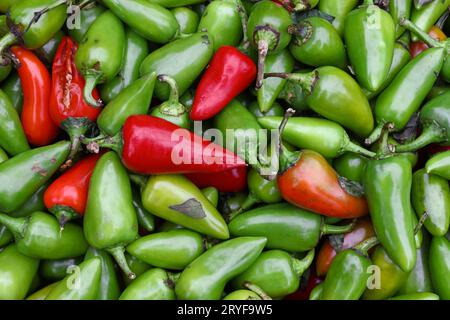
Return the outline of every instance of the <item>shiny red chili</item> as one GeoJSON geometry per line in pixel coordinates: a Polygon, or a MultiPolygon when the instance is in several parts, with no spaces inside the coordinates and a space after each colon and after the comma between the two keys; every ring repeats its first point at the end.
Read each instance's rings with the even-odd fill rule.
{"type": "Polygon", "coordinates": [[[17,67],[18,74],[20,78],[23,92],[23,105],[21,119],[25,134],[30,144],[34,146],[44,146],[53,142],[59,133],[59,127],[52,121],[49,110],[49,104],[51,93],[51,80],[50,75],[45,66],[33,52],[18,46],[11,47],[14,56],[18,59],[19,64],[17,67]]]}
{"type": "Polygon", "coordinates": [[[218,113],[235,97],[248,88],[255,79],[257,70],[256,66],[252,59],[235,48],[231,46],[222,46],[217,51],[211,61],[208,68],[202,77],[196,91],[192,109],[190,116],[192,120],[206,120],[213,117],[218,113]]]}
{"type": "Polygon", "coordinates": [[[193,182],[196,186],[200,188],[213,187],[217,189],[221,192],[238,192],[242,191],[246,188],[247,184],[247,168],[243,166],[216,173],[200,173],[186,174],[186,177],[193,182]]]}

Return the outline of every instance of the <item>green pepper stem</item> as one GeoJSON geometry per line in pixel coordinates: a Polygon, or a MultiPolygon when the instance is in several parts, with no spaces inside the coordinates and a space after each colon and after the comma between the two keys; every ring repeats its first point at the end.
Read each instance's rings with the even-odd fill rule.
{"type": "Polygon", "coordinates": [[[263,40],[259,40],[257,45],[258,57],[258,61],[257,66],[258,68],[256,82],[255,86],[257,90],[261,88],[263,84],[264,76],[265,61],[267,56],[268,52],[269,45],[267,41],[263,40]]]}
{"type": "Polygon", "coordinates": [[[114,258],[117,263],[124,273],[127,275],[128,279],[133,280],[136,278],[136,274],[134,272],[133,273],[129,267],[124,254],[125,248],[122,246],[117,246],[117,247],[106,249],[114,258]]]}
{"type": "Polygon", "coordinates": [[[250,46],[250,42],[247,35],[247,31],[248,19],[246,11],[241,1],[239,0],[235,0],[236,4],[236,9],[240,17],[241,21],[242,28],[243,34],[242,43],[241,41],[240,47],[246,52],[247,52],[250,46]]]}
{"type": "Polygon", "coordinates": [[[365,240],[352,248],[365,256],[368,256],[368,251],[372,248],[380,243],[377,237],[372,237],[365,240]]]}
{"type": "Polygon", "coordinates": [[[169,98],[166,102],[162,103],[159,107],[162,114],[166,114],[172,116],[177,117],[183,114],[187,111],[184,105],[179,102],[179,91],[177,83],[173,78],[167,75],[158,75],[158,81],[166,83],[170,87],[170,91],[169,98]]]}
{"type": "Polygon", "coordinates": [[[366,145],[370,145],[374,143],[379,140],[383,133],[383,130],[387,128],[388,132],[392,132],[394,129],[394,125],[391,123],[386,123],[385,121],[381,121],[372,132],[369,137],[364,140],[364,142],[366,145]]]}
{"type": "Polygon", "coordinates": [[[75,118],[69,117],[61,123],[61,128],[65,130],[68,134],[70,138],[71,142],[71,150],[68,157],[65,167],[70,167],[73,159],[76,154],[80,149],[81,141],[84,136],[89,129],[95,125],[89,118],[85,117],[75,118]]]}
{"type": "Polygon", "coordinates": [[[311,249],[304,258],[301,259],[293,258],[293,268],[298,277],[301,277],[305,271],[309,268],[314,260],[315,254],[315,249],[311,249]]]}
{"type": "Polygon", "coordinates": [[[364,148],[354,143],[350,140],[348,140],[348,142],[343,149],[346,151],[351,152],[365,156],[369,158],[374,158],[376,155],[377,154],[364,148]]]}
{"type": "Polygon", "coordinates": [[[240,207],[239,209],[234,212],[231,212],[231,213],[227,215],[227,220],[228,222],[232,221],[235,217],[246,211],[258,203],[262,202],[261,201],[260,199],[256,197],[253,193],[250,192],[247,197],[246,199],[240,207]]]}
{"type": "Polygon", "coordinates": [[[422,148],[429,144],[434,143],[444,142],[448,140],[445,129],[441,127],[437,123],[433,121],[424,127],[424,129],[419,137],[413,141],[409,143],[401,145],[393,146],[395,152],[413,152],[422,148]]]}
{"type": "Polygon", "coordinates": [[[374,3],[374,1],[372,0],[364,0],[363,2],[363,6],[373,5],[374,3]]]}
{"type": "Polygon", "coordinates": [[[180,273],[177,273],[167,272],[169,282],[170,280],[171,282],[174,286],[172,287],[174,288],[177,282],[181,275],[181,271],[180,273]]]}
{"type": "Polygon", "coordinates": [[[265,73],[264,78],[275,77],[286,79],[289,81],[296,82],[301,86],[304,92],[307,96],[311,95],[314,89],[315,85],[319,79],[319,74],[317,70],[307,73],[265,73]]]}
{"type": "Polygon", "coordinates": [[[6,48],[18,42],[18,39],[16,35],[11,32],[9,32],[3,36],[0,40],[0,65],[4,66],[8,64],[8,59],[5,59],[4,53],[5,55],[6,48]]]}
{"type": "Polygon", "coordinates": [[[97,137],[93,138],[89,138],[81,137],[81,142],[86,145],[88,151],[92,153],[99,153],[100,148],[108,148],[113,150],[120,155],[122,147],[122,134],[120,130],[116,135],[112,136],[108,136],[101,134],[97,137]]]}
{"type": "Polygon", "coordinates": [[[272,300],[272,298],[261,288],[255,284],[252,283],[248,281],[246,281],[241,285],[245,288],[255,293],[263,300],[272,300]]]}
{"type": "Polygon", "coordinates": [[[345,225],[336,225],[326,224],[324,223],[321,228],[321,237],[325,235],[340,234],[347,233],[353,230],[356,221],[352,221],[352,223],[345,225]]]}
{"type": "Polygon", "coordinates": [[[60,227],[60,234],[64,229],[64,227],[66,223],[73,219],[80,217],[80,215],[74,210],[71,207],[67,206],[60,205],[56,205],[49,209],[49,210],[58,220],[60,227]]]}
{"type": "Polygon", "coordinates": [[[97,100],[92,96],[92,93],[98,83],[103,76],[103,73],[99,71],[93,69],[89,69],[84,73],[84,77],[86,82],[83,93],[84,99],[88,104],[94,107],[98,108],[102,106],[102,103],[101,99],[97,100]]]}
{"type": "Polygon", "coordinates": [[[413,33],[428,45],[428,46],[433,47],[445,47],[445,44],[442,43],[435,39],[429,35],[415,24],[409,20],[405,18],[401,18],[399,22],[399,24],[405,28],[406,29],[413,33]]]}
{"type": "Polygon", "coordinates": [[[24,236],[26,227],[27,227],[28,217],[16,218],[11,217],[6,214],[2,213],[0,213],[0,223],[6,226],[11,233],[13,233],[14,237],[17,238],[21,238],[24,236]]]}

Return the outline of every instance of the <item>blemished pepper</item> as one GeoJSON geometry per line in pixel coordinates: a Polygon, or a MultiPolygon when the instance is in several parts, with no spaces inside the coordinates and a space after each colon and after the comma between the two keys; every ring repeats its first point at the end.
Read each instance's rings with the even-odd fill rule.
{"type": "Polygon", "coordinates": [[[395,24],[395,34],[396,38],[399,38],[405,31],[405,30],[399,23],[399,22],[401,18],[405,18],[409,19],[409,18],[411,14],[413,4],[413,0],[390,0],[389,3],[389,13],[390,13],[395,24]]]}
{"type": "Polygon", "coordinates": [[[339,175],[344,177],[350,180],[355,181],[361,183],[364,171],[365,166],[368,160],[366,157],[351,152],[347,152],[334,159],[332,164],[334,168],[339,175]]]}
{"type": "Polygon", "coordinates": [[[159,268],[154,268],[147,271],[134,280],[132,283],[127,286],[120,296],[118,300],[175,300],[176,298],[174,288],[175,285],[168,272],[159,268]]]}
{"type": "Polygon", "coordinates": [[[98,5],[94,2],[92,2],[81,9],[78,17],[80,24],[78,25],[74,25],[68,28],[68,34],[75,42],[80,43],[84,38],[89,28],[94,22],[106,9],[102,6],[98,5]]]}
{"type": "Polygon", "coordinates": [[[217,300],[221,299],[226,284],[232,279],[243,272],[254,263],[262,251],[266,243],[266,238],[262,237],[239,237],[221,243],[212,247],[196,259],[185,269],[184,269],[176,283],[175,290],[178,299],[187,300],[217,300]]]}
{"type": "Polygon", "coordinates": [[[196,173],[186,174],[185,176],[194,183],[197,187],[201,188],[212,187],[217,188],[221,192],[238,192],[242,191],[246,188],[247,184],[247,166],[243,166],[215,173],[196,173]]]}
{"type": "Polygon", "coordinates": [[[355,73],[357,79],[361,86],[371,91],[375,91],[379,89],[387,77],[392,62],[395,40],[395,25],[391,15],[374,4],[373,0],[364,0],[363,4],[356,9],[350,12],[345,19],[344,35],[350,62],[355,73]]]}
{"type": "Polygon", "coordinates": [[[355,80],[347,73],[335,67],[329,66],[320,67],[309,73],[293,73],[291,74],[267,73],[265,77],[281,77],[291,81],[297,82],[302,86],[309,108],[327,119],[334,121],[349,129],[359,136],[365,137],[373,131],[374,121],[371,109],[369,103],[362,90],[355,80]],[[328,98],[333,95],[333,99],[328,98]]]}
{"type": "Polygon", "coordinates": [[[39,260],[23,255],[18,249],[16,244],[12,244],[0,252],[0,300],[20,300],[25,298],[31,286],[34,277],[38,270],[39,264],[39,260]]]}
{"type": "MultiPolygon", "coordinates": [[[[178,86],[180,96],[184,94],[208,64],[213,54],[213,42],[211,37],[208,33],[200,32],[191,35],[185,38],[178,39],[169,43],[150,53],[143,61],[140,68],[140,74],[142,75],[153,72],[170,76],[175,80],[178,86]],[[177,61],[176,65],[173,61],[177,61]]],[[[166,101],[169,97],[169,87],[163,83],[156,83],[154,95],[161,101],[166,101]]]]}
{"type": "MultiPolygon", "coordinates": [[[[424,5],[419,9],[415,7],[412,9],[411,16],[411,21],[417,25],[420,28],[428,32],[431,28],[446,11],[450,5],[450,0],[443,0],[439,1],[431,1],[425,5],[424,5]]],[[[416,35],[412,35],[412,40],[416,42],[418,38],[416,35]]]]}
{"type": "MultiPolygon", "coordinates": [[[[299,84],[295,82],[287,81],[277,98],[285,101],[289,106],[295,110],[300,112],[308,110],[309,108],[306,102],[306,98],[302,88],[299,84]]],[[[282,116],[284,112],[283,113],[274,115],[277,116],[282,116]]]]}
{"type": "Polygon", "coordinates": [[[293,56],[300,62],[314,67],[327,66],[334,66],[343,69],[347,68],[347,54],[342,40],[338,33],[331,23],[324,19],[319,17],[310,17],[299,22],[298,24],[290,26],[288,30],[293,36],[289,49],[293,56]]]}
{"type": "Polygon", "coordinates": [[[172,13],[177,21],[179,26],[179,30],[181,34],[191,34],[196,32],[199,22],[199,15],[193,10],[189,8],[185,7],[179,7],[171,10],[172,13]]]}
{"type": "Polygon", "coordinates": [[[2,82],[1,89],[9,98],[13,106],[20,115],[22,111],[23,101],[23,93],[21,83],[21,81],[17,72],[13,72],[7,79],[2,82]]]}
{"type": "Polygon", "coordinates": [[[69,274],[54,287],[45,299],[46,300],[93,300],[97,298],[99,290],[102,271],[102,266],[101,259],[97,257],[92,258],[84,261],[71,272],[75,274],[69,274]]]}
{"type": "Polygon", "coordinates": [[[450,241],[444,237],[433,237],[431,242],[429,258],[430,269],[433,286],[436,292],[442,300],[450,300],[450,282],[448,276],[450,272],[450,241]]]}
{"type": "Polygon", "coordinates": [[[101,86],[101,99],[106,103],[108,103],[116,97],[127,87],[139,78],[139,69],[142,62],[149,53],[149,46],[145,38],[142,37],[130,28],[126,28],[126,50],[123,59],[123,64],[119,73],[116,77],[101,86]]]}
{"type": "Polygon", "coordinates": [[[144,208],[142,203],[140,190],[136,187],[132,187],[133,199],[133,205],[136,211],[138,222],[140,227],[144,228],[146,231],[151,232],[155,229],[155,217],[144,208]]]}
{"type": "Polygon", "coordinates": [[[44,184],[49,180],[67,158],[70,147],[70,143],[66,141],[62,141],[48,146],[37,148],[23,152],[0,164],[0,211],[10,213],[18,209],[44,184]]]}
{"type": "Polygon", "coordinates": [[[212,237],[220,239],[229,239],[229,232],[227,226],[223,218],[217,210],[205,197],[200,190],[190,181],[185,177],[181,175],[156,175],[149,177],[142,192],[142,201],[144,208],[156,216],[212,237]]]}
{"type": "Polygon", "coordinates": [[[87,251],[84,257],[85,261],[90,259],[94,257],[98,257],[101,261],[101,272],[100,283],[97,295],[94,299],[101,300],[117,300],[120,295],[120,290],[119,281],[116,273],[115,266],[113,260],[110,255],[106,251],[100,250],[90,247],[87,251]]]}
{"type": "Polygon", "coordinates": [[[129,116],[143,114],[147,114],[150,106],[156,81],[156,73],[153,72],[143,76],[133,82],[125,88],[113,99],[106,105],[98,117],[97,122],[99,129],[104,133],[112,136],[118,133],[129,116]]]}
{"type": "MultiPolygon", "coordinates": [[[[191,120],[201,121],[211,118],[221,111],[233,99],[251,85],[256,76],[256,66],[252,59],[235,48],[230,46],[221,46],[214,55],[207,69],[203,75],[197,88],[190,116],[191,120]]],[[[216,3],[216,0],[210,4],[216,3]]]]}
{"type": "Polygon", "coordinates": [[[206,245],[201,235],[193,231],[182,229],[174,230],[152,234],[138,239],[127,246],[127,252],[144,262],[152,266],[172,270],[182,270],[195,259],[204,252],[206,245]]]}
{"type": "Polygon", "coordinates": [[[58,281],[63,279],[67,274],[67,269],[71,266],[78,265],[83,261],[81,257],[77,257],[73,258],[62,259],[50,260],[41,260],[39,268],[39,275],[45,279],[51,281],[58,281]]]}
{"type": "Polygon", "coordinates": [[[54,0],[25,0],[15,2],[8,10],[9,32],[1,38],[0,45],[1,61],[4,62],[5,58],[3,55],[7,47],[16,43],[22,43],[28,49],[36,49],[41,47],[47,43],[61,28],[66,20],[67,16],[67,5],[66,1],[54,0]]]}
{"type": "Polygon", "coordinates": [[[314,257],[314,249],[311,249],[304,258],[300,259],[295,258],[285,251],[277,250],[271,250],[263,252],[251,266],[232,281],[232,285],[235,289],[242,288],[244,283],[248,282],[259,287],[269,296],[274,299],[279,299],[294,292],[299,288],[300,282],[300,278],[309,267],[313,261],[314,257]]]}
{"type": "Polygon", "coordinates": [[[446,180],[450,180],[450,151],[446,151],[437,154],[427,161],[425,168],[426,172],[429,174],[434,174],[442,177],[446,179],[446,180]]]}
{"type": "Polygon", "coordinates": [[[338,1],[334,0],[319,0],[319,10],[334,17],[334,19],[332,23],[341,37],[343,36],[344,32],[345,19],[348,13],[355,7],[356,7],[359,2],[358,0],[342,0],[338,1]]]}
{"type": "Polygon", "coordinates": [[[135,278],[134,273],[129,269],[124,256],[125,246],[137,238],[138,234],[138,224],[135,210],[133,206],[130,181],[127,173],[116,154],[111,151],[101,156],[96,165],[91,177],[85,214],[83,221],[83,228],[86,239],[91,246],[98,249],[104,249],[113,256],[125,274],[131,279],[135,278]]]}
{"type": "Polygon", "coordinates": [[[376,160],[371,160],[367,163],[363,179],[365,193],[370,210],[372,221],[377,237],[390,257],[403,271],[408,272],[413,269],[416,261],[416,249],[414,237],[413,214],[410,199],[412,180],[412,170],[410,161],[405,157],[395,155],[376,160]]]}
{"type": "Polygon", "coordinates": [[[126,40],[124,27],[122,22],[110,11],[105,11],[92,23],[80,44],[75,57],[75,62],[78,69],[86,80],[86,82],[83,93],[84,100],[90,105],[99,108],[102,104],[100,100],[93,97],[92,92],[96,85],[112,80],[120,71],[125,53],[126,47],[126,40]]]}
{"type": "Polygon", "coordinates": [[[251,44],[258,51],[258,71],[255,85],[257,90],[262,87],[265,61],[268,54],[274,54],[279,52],[286,48],[291,40],[291,36],[288,32],[288,26],[292,24],[292,20],[287,10],[268,0],[263,0],[254,5],[248,19],[247,30],[247,36],[251,44]]]}
{"type": "Polygon", "coordinates": [[[325,224],[321,216],[286,203],[280,203],[263,206],[240,214],[229,223],[229,228],[231,235],[236,237],[243,236],[262,236],[268,239],[266,248],[284,250],[290,252],[299,252],[308,251],[317,246],[321,237],[328,234],[338,234],[350,232],[353,226],[352,224],[342,226],[338,226],[325,224]]]}
{"type": "Polygon", "coordinates": [[[419,220],[426,212],[427,216],[425,220],[424,225],[431,235],[436,236],[444,236],[448,231],[450,223],[450,188],[447,180],[436,175],[426,173],[424,169],[420,169],[413,174],[413,178],[411,196],[412,203],[419,220]]]}
{"type": "Polygon", "coordinates": [[[372,263],[368,257],[367,251],[376,244],[379,243],[377,239],[372,237],[359,244],[355,247],[341,251],[334,259],[323,283],[323,290],[320,294],[320,300],[359,300],[366,288],[370,275],[368,271],[372,263]]]}

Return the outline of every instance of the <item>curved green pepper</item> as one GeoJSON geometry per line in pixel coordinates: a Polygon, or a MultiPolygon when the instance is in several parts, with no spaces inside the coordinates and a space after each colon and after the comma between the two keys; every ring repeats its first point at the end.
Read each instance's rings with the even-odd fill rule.
{"type": "Polygon", "coordinates": [[[42,260],[39,267],[39,274],[45,279],[51,281],[58,281],[63,279],[67,274],[67,270],[70,266],[79,265],[82,261],[82,257],[75,257],[77,258],[72,258],[52,260],[42,260]]]}
{"type": "Polygon", "coordinates": [[[416,248],[414,238],[413,222],[412,218],[413,214],[410,198],[412,179],[412,170],[410,161],[406,157],[398,156],[391,156],[386,158],[377,160],[371,160],[367,163],[363,179],[366,198],[367,199],[374,228],[376,234],[389,256],[403,271],[408,272],[413,269],[416,261],[416,248]]]}
{"type": "Polygon", "coordinates": [[[321,282],[313,288],[313,289],[310,293],[309,300],[321,300],[321,297],[323,290],[324,285],[323,282],[321,282]]]}
{"type": "Polygon", "coordinates": [[[434,174],[442,177],[446,179],[446,180],[450,180],[450,151],[446,151],[438,154],[429,159],[426,164],[425,169],[428,174],[434,174]]]}
{"type": "Polygon", "coordinates": [[[360,155],[350,152],[346,152],[337,158],[333,160],[333,166],[336,171],[339,175],[344,177],[350,180],[355,181],[361,183],[363,176],[365,167],[368,161],[368,159],[360,155]]]}
{"type": "Polygon", "coordinates": [[[433,237],[430,248],[430,252],[429,261],[432,281],[435,292],[439,295],[442,300],[450,300],[450,282],[448,276],[450,273],[450,241],[443,237],[433,237]]]}
{"type": "Polygon", "coordinates": [[[138,221],[139,225],[140,226],[149,232],[152,232],[155,228],[155,219],[153,215],[151,214],[143,207],[141,197],[140,191],[136,189],[138,188],[133,187],[132,189],[133,197],[133,205],[136,211],[138,221]]]}
{"type": "Polygon", "coordinates": [[[450,86],[445,84],[438,80],[438,82],[434,85],[429,94],[427,97],[427,101],[429,101],[437,97],[450,91],[450,86]]]}
{"type": "Polygon", "coordinates": [[[102,268],[101,259],[97,257],[94,257],[83,262],[78,266],[72,269],[74,274],[70,274],[58,283],[48,295],[45,300],[93,300],[97,298],[99,290],[102,268]]]}
{"type": "Polygon", "coordinates": [[[405,18],[409,19],[412,10],[413,0],[390,0],[389,3],[389,12],[391,15],[395,24],[395,34],[396,38],[399,38],[405,31],[405,30],[399,23],[399,22],[401,18],[405,18]]]}
{"type": "Polygon", "coordinates": [[[440,297],[437,295],[431,292],[421,292],[419,293],[414,293],[403,295],[398,296],[388,299],[391,300],[415,300],[413,301],[422,300],[440,300],[440,297]]]}
{"type": "Polygon", "coordinates": [[[182,34],[188,34],[195,33],[198,27],[199,21],[199,17],[197,13],[191,9],[190,9],[186,7],[178,7],[180,8],[175,8],[171,10],[171,11],[178,23],[180,32],[182,34]]]}
{"type": "Polygon", "coordinates": [[[152,98],[156,80],[156,73],[152,72],[143,76],[124,89],[111,101],[103,109],[97,119],[97,123],[100,130],[104,133],[110,136],[113,136],[119,132],[128,117],[132,115],[143,114],[147,114],[152,98]]]}
{"type": "Polygon", "coordinates": [[[300,282],[300,278],[309,267],[313,261],[314,257],[314,250],[312,250],[301,260],[293,257],[285,251],[277,250],[270,250],[262,253],[252,265],[248,269],[233,280],[231,284],[235,289],[241,288],[246,281],[257,286],[263,290],[266,294],[275,299],[280,299],[287,295],[295,292],[299,288],[300,282]]]}
{"type": "Polygon", "coordinates": [[[256,293],[250,290],[237,290],[230,293],[221,300],[262,300],[260,296],[256,293]]]}
{"type": "Polygon", "coordinates": [[[204,252],[206,246],[203,239],[200,234],[186,229],[181,229],[162,232],[153,234],[140,238],[128,245],[126,250],[132,255],[144,262],[156,267],[173,270],[182,270],[190,263],[204,252]]]}
{"type": "MultiPolygon", "coordinates": [[[[184,38],[176,40],[150,53],[141,64],[140,71],[141,75],[153,72],[170,76],[176,81],[179,89],[179,96],[183,95],[201,73],[207,65],[213,54],[213,44],[211,36],[207,33],[197,33],[184,38]]],[[[167,84],[157,83],[155,87],[155,94],[158,99],[165,102],[169,97],[169,88],[167,84]]]]}
{"type": "Polygon", "coordinates": [[[139,69],[142,62],[148,54],[149,50],[147,41],[132,30],[127,28],[126,33],[126,49],[121,70],[117,76],[101,86],[101,97],[104,102],[108,103],[118,96],[121,92],[139,78],[139,69]]]}
{"type": "Polygon", "coordinates": [[[46,298],[53,289],[57,286],[59,282],[55,282],[35,292],[27,297],[26,300],[45,300],[46,298]]]}
{"type": "Polygon", "coordinates": [[[25,298],[31,286],[33,280],[38,270],[39,264],[39,260],[23,255],[18,249],[16,244],[12,244],[0,252],[0,300],[20,300],[25,298]]]}
{"type": "Polygon", "coordinates": [[[13,233],[18,250],[28,256],[40,259],[63,259],[67,258],[78,257],[86,252],[88,245],[83,235],[83,231],[81,227],[75,224],[67,224],[62,232],[56,218],[52,215],[42,212],[35,212],[28,217],[20,218],[12,218],[5,214],[0,214],[0,222],[7,226],[9,230],[13,233]]]}
{"type": "MultiPolygon", "coordinates": [[[[432,27],[445,12],[450,5],[450,0],[441,0],[439,1],[432,1],[423,6],[419,9],[414,7],[411,14],[411,21],[426,32],[429,32],[432,27]]],[[[416,41],[418,40],[417,36],[413,34],[412,37],[412,41],[416,41]]]]}
{"type": "Polygon", "coordinates": [[[426,213],[427,217],[424,223],[426,229],[434,236],[444,236],[448,231],[450,223],[450,188],[447,180],[436,175],[426,173],[424,169],[416,171],[413,175],[413,178],[411,194],[412,203],[419,219],[426,213]]]}
{"type": "Polygon", "coordinates": [[[110,81],[120,72],[126,48],[126,42],[124,26],[120,20],[110,11],[105,11],[91,25],[79,46],[75,58],[75,62],[78,69],[83,75],[86,81],[83,94],[86,102],[93,106],[98,107],[101,105],[100,101],[96,101],[92,96],[92,92],[96,85],[110,81]]]}
{"type": "Polygon", "coordinates": [[[7,153],[13,156],[23,152],[29,150],[30,148],[21,123],[19,116],[17,112],[12,105],[8,96],[4,92],[0,90],[0,146],[5,149],[7,153]]]}
{"type": "Polygon", "coordinates": [[[337,31],[340,36],[343,36],[344,30],[345,19],[348,13],[358,4],[359,0],[338,0],[340,1],[332,0],[319,0],[319,10],[334,17],[333,24],[337,31]]]}
{"type": "Polygon", "coordinates": [[[45,65],[51,68],[54,59],[58,48],[61,42],[64,35],[63,31],[59,31],[45,44],[41,47],[37,49],[33,50],[40,59],[42,61],[46,64],[45,65]]]}
{"type": "Polygon", "coordinates": [[[257,101],[255,101],[250,104],[247,108],[256,118],[259,118],[267,116],[280,116],[282,117],[284,115],[285,111],[281,105],[279,103],[275,102],[273,103],[271,108],[267,111],[265,112],[261,112],[260,108],[259,110],[259,105],[257,101]]]}
{"type": "Polygon", "coordinates": [[[290,26],[288,30],[293,36],[289,49],[295,59],[305,64],[316,67],[325,66],[334,66],[343,69],[347,68],[347,54],[342,40],[338,33],[331,23],[324,19],[319,17],[311,17],[300,21],[297,25],[290,26]]]}
{"type": "MultiPolygon", "coordinates": [[[[136,276],[136,278],[143,274],[144,273],[148,270],[151,269],[151,266],[135,257],[125,252],[125,256],[128,266],[129,264],[130,269],[136,276]]],[[[134,281],[135,279],[132,280],[123,274],[122,276],[123,282],[127,285],[134,281]]]]}
{"type": "Polygon", "coordinates": [[[47,188],[50,184],[50,181],[41,186],[32,196],[28,198],[24,204],[19,208],[8,214],[13,217],[25,217],[30,215],[34,212],[39,211],[46,211],[46,209],[43,198],[44,198],[44,194],[47,188]]]}
{"type": "Polygon", "coordinates": [[[70,142],[66,141],[59,142],[48,146],[37,148],[23,152],[8,160],[0,165],[0,211],[8,213],[15,211],[23,205],[42,185],[46,183],[64,162],[69,154],[70,142]]]}
{"type": "Polygon", "coordinates": [[[155,268],[150,270],[149,270],[137,278],[130,284],[126,288],[119,297],[119,300],[175,300],[176,298],[174,290],[174,284],[166,270],[155,268]]]}
{"type": "Polygon", "coordinates": [[[70,37],[78,43],[82,42],[87,32],[90,27],[94,22],[105,10],[105,8],[93,2],[92,3],[82,8],[78,17],[80,24],[73,27],[68,28],[68,33],[70,37]]]}
{"type": "Polygon", "coordinates": [[[202,193],[192,182],[182,175],[158,175],[149,177],[147,183],[142,192],[142,202],[144,207],[151,213],[164,219],[204,234],[220,239],[229,239],[229,232],[226,224],[222,217],[215,207],[208,201],[202,193]]]}
{"type": "Polygon", "coordinates": [[[9,97],[12,104],[12,105],[16,110],[18,114],[21,114],[23,103],[23,93],[20,79],[17,73],[18,72],[14,72],[2,83],[1,90],[9,97]]]}
{"type": "Polygon", "coordinates": [[[117,300],[120,295],[119,283],[115,269],[114,263],[110,255],[105,251],[100,250],[90,247],[86,253],[84,260],[88,260],[94,257],[98,257],[101,261],[101,273],[99,289],[97,295],[96,300],[117,300]]]}
{"type": "Polygon", "coordinates": [[[124,247],[129,243],[136,239],[138,235],[138,224],[135,210],[132,201],[132,195],[130,183],[128,175],[115,152],[111,151],[102,156],[97,163],[91,177],[87,203],[83,224],[86,239],[91,246],[98,249],[104,249],[111,254],[124,272],[130,279],[134,279],[135,276],[128,266],[124,256],[124,247]]]}
{"type": "Polygon", "coordinates": [[[321,236],[329,234],[339,234],[348,232],[352,229],[352,225],[338,226],[325,224],[321,216],[291,205],[287,203],[280,203],[263,206],[243,213],[232,220],[229,225],[230,235],[237,236],[262,236],[267,238],[267,248],[284,250],[290,252],[299,252],[308,251],[317,246],[321,236]]]}
{"type": "Polygon", "coordinates": [[[178,299],[185,300],[217,300],[221,299],[226,283],[243,272],[254,263],[262,251],[266,243],[266,238],[260,237],[239,237],[221,243],[212,247],[192,262],[181,274],[176,284],[175,291],[178,299]]]}

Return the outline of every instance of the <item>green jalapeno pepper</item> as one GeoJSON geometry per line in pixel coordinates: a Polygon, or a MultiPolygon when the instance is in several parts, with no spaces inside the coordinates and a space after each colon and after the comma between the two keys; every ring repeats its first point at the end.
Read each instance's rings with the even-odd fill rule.
{"type": "MultiPolygon", "coordinates": [[[[306,102],[306,97],[301,86],[295,82],[287,81],[279,95],[278,98],[283,100],[292,108],[299,112],[305,111],[309,108],[306,102]]],[[[282,116],[282,114],[277,114],[274,116],[282,116]]],[[[266,115],[270,116],[269,114],[266,115]]]]}
{"type": "Polygon", "coordinates": [[[450,272],[450,241],[444,237],[433,237],[431,242],[429,260],[432,282],[436,292],[442,300],[450,300],[450,282],[448,276],[450,272]]]}
{"type": "Polygon", "coordinates": [[[44,194],[48,186],[50,185],[50,181],[41,186],[32,196],[28,198],[24,204],[20,207],[12,212],[7,214],[13,217],[24,217],[28,216],[34,212],[39,211],[45,211],[46,209],[43,198],[44,198],[44,194]]]}
{"type": "Polygon", "coordinates": [[[175,300],[176,298],[174,290],[174,284],[167,271],[157,268],[149,270],[137,278],[130,284],[126,288],[119,297],[119,300],[175,300]]]}
{"type": "Polygon", "coordinates": [[[409,19],[412,9],[413,0],[390,0],[389,3],[389,12],[391,15],[394,21],[395,25],[395,32],[396,38],[399,38],[405,31],[405,30],[399,23],[399,22],[401,18],[405,18],[409,19]]]}
{"type": "Polygon", "coordinates": [[[324,285],[322,281],[321,283],[314,287],[314,288],[311,292],[309,298],[309,300],[321,300],[321,297],[323,290],[324,285]]]}
{"type": "Polygon", "coordinates": [[[139,225],[140,226],[146,230],[146,231],[151,232],[155,229],[155,220],[154,216],[145,209],[142,204],[141,196],[140,192],[137,188],[133,187],[132,189],[133,197],[133,205],[136,211],[138,221],[139,225]]]}
{"type": "Polygon", "coordinates": [[[437,295],[431,292],[421,292],[419,293],[414,293],[403,295],[398,296],[388,299],[391,300],[415,300],[413,301],[422,300],[440,300],[440,297],[437,295]]]}
{"type": "Polygon", "coordinates": [[[240,237],[226,241],[214,246],[193,261],[181,274],[176,283],[175,291],[178,299],[187,300],[193,300],[197,299],[208,300],[217,300],[221,299],[226,283],[243,272],[254,263],[262,251],[266,243],[266,238],[260,237],[240,237]]]}
{"type": "Polygon", "coordinates": [[[58,281],[63,279],[67,274],[67,270],[70,266],[79,265],[82,261],[82,257],[75,257],[77,258],[72,258],[52,260],[42,260],[39,267],[39,275],[45,279],[51,281],[58,281]]]}
{"type": "Polygon", "coordinates": [[[184,6],[193,5],[204,2],[204,0],[149,0],[149,2],[156,3],[164,7],[170,8],[175,7],[179,7],[184,6]]]}
{"type": "Polygon", "coordinates": [[[71,27],[68,27],[68,33],[70,37],[78,43],[82,42],[87,32],[90,27],[94,22],[105,10],[105,8],[93,2],[88,5],[82,8],[78,16],[79,21],[79,25],[75,25],[71,27]]]}
{"type": "Polygon", "coordinates": [[[203,194],[213,206],[217,208],[219,199],[219,192],[216,188],[212,187],[207,187],[201,190],[203,194]]]}
{"type": "Polygon", "coordinates": [[[171,11],[178,23],[180,32],[182,34],[188,34],[195,33],[198,27],[199,21],[199,17],[197,13],[191,9],[190,9],[186,7],[178,7],[180,8],[175,8],[171,10],[171,11]]]}
{"type": "Polygon", "coordinates": [[[360,155],[350,152],[346,152],[337,158],[333,160],[333,166],[337,173],[342,176],[350,180],[355,181],[361,183],[363,177],[365,166],[368,161],[368,159],[360,155]]]}
{"type": "Polygon", "coordinates": [[[283,108],[279,103],[275,102],[274,102],[272,106],[269,110],[265,112],[261,112],[260,108],[259,110],[259,105],[257,101],[255,101],[248,105],[247,108],[256,118],[259,118],[267,116],[283,116],[285,112],[283,108]]]}
{"type": "Polygon", "coordinates": [[[348,13],[358,4],[359,0],[338,0],[340,1],[332,0],[320,0],[319,3],[319,10],[334,17],[333,24],[337,31],[340,36],[343,36],[344,30],[345,19],[348,13]]]}
{"type": "Polygon", "coordinates": [[[446,151],[438,154],[429,159],[426,164],[425,169],[428,174],[434,174],[442,177],[446,179],[446,180],[450,180],[450,151],[446,151]]]}
{"type": "MultiPolygon", "coordinates": [[[[411,21],[426,32],[429,32],[431,28],[446,11],[450,5],[450,0],[442,0],[440,1],[432,1],[423,6],[419,9],[414,7],[411,14],[411,21]]],[[[417,41],[418,39],[416,35],[412,35],[412,40],[417,41]]]]}
{"type": "Polygon", "coordinates": [[[9,98],[12,105],[16,110],[18,114],[21,114],[23,103],[23,93],[20,79],[17,73],[18,72],[13,72],[2,84],[1,89],[9,98]]]}
{"type": "MultiPolygon", "coordinates": [[[[136,276],[136,278],[143,274],[148,270],[152,268],[151,266],[135,257],[125,252],[125,256],[128,266],[129,264],[130,269],[136,276]]],[[[127,285],[134,281],[136,279],[129,279],[126,275],[122,275],[123,282],[127,285]]]]}
{"type": "Polygon", "coordinates": [[[256,293],[250,290],[244,290],[240,289],[242,290],[237,290],[230,293],[221,300],[262,300],[260,296],[256,293]]]}
{"type": "Polygon", "coordinates": [[[59,282],[55,282],[35,292],[27,297],[26,300],[45,300],[46,298],[52,290],[56,287],[59,282]]]}

